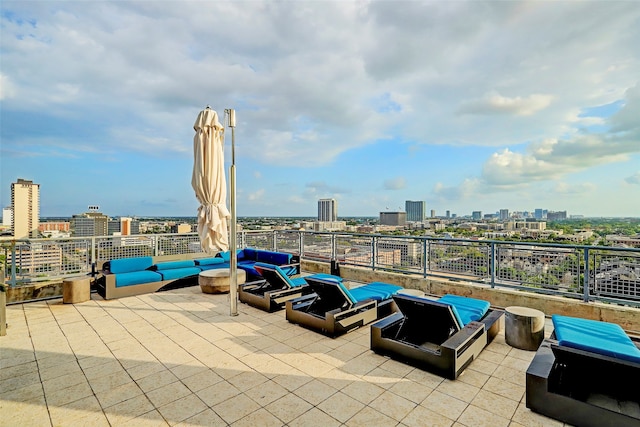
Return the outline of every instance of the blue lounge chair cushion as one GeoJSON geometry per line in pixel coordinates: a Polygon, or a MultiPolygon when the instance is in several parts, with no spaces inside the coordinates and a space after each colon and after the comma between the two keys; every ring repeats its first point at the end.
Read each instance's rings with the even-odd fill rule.
{"type": "Polygon", "coordinates": [[[201,269],[194,267],[189,267],[185,268],[177,268],[161,270],[156,271],[161,274],[163,280],[174,280],[183,278],[191,276],[197,276],[201,271],[201,269]]]}
{"type": "Polygon", "coordinates": [[[362,286],[356,287],[352,289],[348,290],[340,283],[342,288],[346,290],[346,294],[350,297],[351,302],[354,303],[369,299],[380,301],[388,299],[403,288],[399,286],[380,282],[373,282],[362,286]]]}
{"type": "Polygon", "coordinates": [[[438,302],[445,303],[451,306],[459,324],[463,327],[471,321],[477,321],[483,318],[489,309],[491,304],[487,301],[466,297],[449,294],[447,294],[437,300],[438,302]]]}
{"type": "Polygon", "coordinates": [[[554,332],[559,344],[563,346],[574,348],[612,357],[637,363],[640,363],[640,350],[619,325],[612,323],[580,318],[557,315],[553,315],[552,320],[554,327],[554,332]]]}

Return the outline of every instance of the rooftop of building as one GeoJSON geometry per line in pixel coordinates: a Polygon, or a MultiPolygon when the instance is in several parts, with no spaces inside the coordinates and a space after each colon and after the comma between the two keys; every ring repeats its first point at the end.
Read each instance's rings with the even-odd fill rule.
{"type": "Polygon", "coordinates": [[[369,326],[332,339],[288,322],[283,312],[267,313],[240,303],[238,316],[230,316],[228,295],[203,294],[197,286],[170,291],[106,301],[95,294],[89,302],[64,305],[60,299],[7,306],[8,334],[0,338],[0,405],[3,425],[38,426],[74,425],[117,426],[171,425],[192,426],[219,425],[248,426],[315,425],[332,426],[528,426],[562,426],[560,422],[535,414],[525,407],[525,372],[535,353],[507,346],[503,330],[455,382],[371,352],[369,326]]]}

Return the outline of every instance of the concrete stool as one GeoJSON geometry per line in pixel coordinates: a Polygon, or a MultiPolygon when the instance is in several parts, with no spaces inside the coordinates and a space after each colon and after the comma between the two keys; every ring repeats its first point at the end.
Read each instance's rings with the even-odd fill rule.
{"type": "Polygon", "coordinates": [[[77,277],[63,280],[63,303],[81,303],[90,300],[90,277],[77,277]]]}
{"type": "MultiPolygon", "coordinates": [[[[206,270],[199,273],[198,282],[203,293],[215,294],[224,293],[228,293],[230,290],[230,269],[222,268],[220,269],[216,269],[206,270]]],[[[241,269],[237,269],[237,281],[238,285],[244,284],[246,280],[246,272],[241,269]]]]}
{"type": "Polygon", "coordinates": [[[513,347],[525,350],[536,351],[544,339],[545,315],[542,311],[530,308],[517,306],[512,306],[505,309],[505,337],[507,344],[513,347]]]}

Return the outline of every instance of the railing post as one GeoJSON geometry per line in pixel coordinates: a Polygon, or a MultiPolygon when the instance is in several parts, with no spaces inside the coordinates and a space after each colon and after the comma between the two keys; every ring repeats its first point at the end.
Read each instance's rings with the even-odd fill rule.
{"type": "Polygon", "coordinates": [[[304,237],[304,231],[298,231],[298,241],[299,239],[298,246],[298,252],[302,260],[303,255],[304,237]]]}
{"type": "Polygon", "coordinates": [[[376,256],[377,258],[376,251],[377,246],[376,243],[376,235],[372,236],[371,244],[372,246],[372,264],[371,266],[372,270],[375,270],[376,266],[376,256]]]}
{"type": "Polygon", "coordinates": [[[153,249],[153,256],[158,256],[159,250],[158,245],[159,247],[159,236],[157,235],[155,236],[153,236],[153,240],[154,244],[153,249]]]}
{"type": "Polygon", "coordinates": [[[423,277],[426,278],[427,274],[428,268],[427,268],[429,260],[428,257],[429,251],[428,253],[429,242],[427,239],[423,238],[423,250],[422,248],[423,256],[423,277]]]}
{"type": "Polygon", "coordinates": [[[96,257],[96,239],[94,235],[91,239],[90,258],[91,265],[91,269],[92,277],[96,275],[97,262],[96,257]]]}
{"type": "Polygon", "coordinates": [[[496,251],[495,242],[491,242],[490,251],[491,249],[490,260],[490,280],[491,288],[495,288],[495,284],[496,262],[497,264],[496,251]]]}
{"type": "Polygon", "coordinates": [[[337,246],[336,237],[335,233],[332,233],[331,236],[331,254],[330,256],[332,261],[337,261],[337,246]]]}
{"type": "Polygon", "coordinates": [[[273,238],[272,236],[273,242],[273,248],[272,250],[277,252],[278,250],[277,238],[278,232],[277,230],[273,230],[273,238]]]}
{"type": "Polygon", "coordinates": [[[585,264],[583,282],[583,298],[584,302],[588,302],[589,300],[590,273],[589,256],[589,248],[585,247],[584,250],[584,262],[585,264]]]}
{"type": "Polygon", "coordinates": [[[15,240],[12,241],[11,250],[12,254],[11,273],[10,286],[15,288],[16,284],[16,245],[15,240]]]}

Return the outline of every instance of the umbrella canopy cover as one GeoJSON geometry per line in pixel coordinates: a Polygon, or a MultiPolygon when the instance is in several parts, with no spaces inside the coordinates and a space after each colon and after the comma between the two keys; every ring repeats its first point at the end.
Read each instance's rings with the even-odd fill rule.
{"type": "Polygon", "coordinates": [[[192,185],[197,199],[200,203],[198,210],[198,231],[204,252],[210,253],[229,250],[227,223],[230,213],[226,206],[226,183],[224,165],[223,141],[224,128],[219,122],[217,112],[208,107],[200,112],[194,125],[195,134],[194,139],[194,164],[192,178],[192,185]]]}

